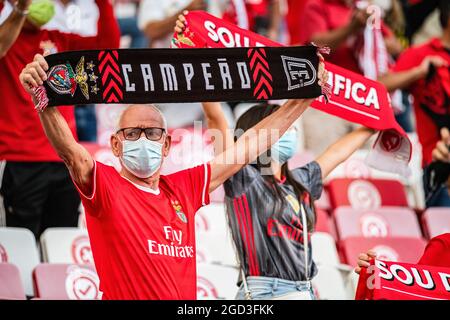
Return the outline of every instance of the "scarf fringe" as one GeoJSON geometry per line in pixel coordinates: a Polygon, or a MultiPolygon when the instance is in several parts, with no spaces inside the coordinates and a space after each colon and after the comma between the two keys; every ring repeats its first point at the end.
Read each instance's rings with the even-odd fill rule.
{"type": "Polygon", "coordinates": [[[312,45],[318,48],[318,52],[322,54],[326,54],[329,55],[331,52],[331,48],[327,46],[319,46],[313,42],[311,42],[311,46],[312,45]]]}
{"type": "Polygon", "coordinates": [[[37,101],[37,105],[36,103],[35,108],[38,112],[42,112],[47,108],[49,101],[47,94],[46,89],[44,86],[40,86],[36,88],[34,88],[34,94],[37,101]]]}
{"type": "Polygon", "coordinates": [[[328,103],[330,99],[332,91],[332,87],[329,83],[325,83],[322,87],[322,94],[324,97],[326,101],[326,103],[328,103]]]}

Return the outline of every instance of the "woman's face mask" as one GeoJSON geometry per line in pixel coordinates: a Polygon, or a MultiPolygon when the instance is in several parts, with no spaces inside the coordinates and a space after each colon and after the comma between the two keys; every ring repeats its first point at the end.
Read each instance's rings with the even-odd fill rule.
{"type": "Polygon", "coordinates": [[[290,129],[272,146],[271,151],[271,155],[272,159],[280,164],[283,164],[289,160],[296,153],[298,145],[298,141],[297,134],[296,130],[290,129]]]}
{"type": "Polygon", "coordinates": [[[123,149],[122,155],[120,158],[121,162],[125,167],[129,171],[139,178],[146,178],[150,177],[157,172],[161,165],[162,161],[162,152],[163,144],[149,140],[144,136],[135,141],[123,140],[122,143],[123,149]]]}
{"type": "Polygon", "coordinates": [[[38,27],[41,27],[50,21],[53,17],[55,13],[55,7],[53,1],[49,0],[34,0],[30,5],[28,9],[29,13],[28,12],[27,18],[32,24],[38,27]]]}

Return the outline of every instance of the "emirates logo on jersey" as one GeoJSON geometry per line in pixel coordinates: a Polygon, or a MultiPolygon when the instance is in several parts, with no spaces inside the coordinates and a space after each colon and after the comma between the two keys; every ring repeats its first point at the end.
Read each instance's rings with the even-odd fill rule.
{"type": "Polygon", "coordinates": [[[188,221],[186,216],[182,210],[182,207],[180,203],[176,200],[175,201],[171,200],[172,205],[178,217],[183,223],[187,223],[188,221]]]}

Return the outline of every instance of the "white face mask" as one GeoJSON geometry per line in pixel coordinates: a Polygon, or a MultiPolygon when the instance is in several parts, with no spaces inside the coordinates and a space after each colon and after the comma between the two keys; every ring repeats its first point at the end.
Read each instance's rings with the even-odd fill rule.
{"type": "Polygon", "coordinates": [[[158,171],[162,162],[162,152],[163,144],[149,140],[145,137],[142,137],[136,141],[122,140],[123,149],[122,156],[120,159],[123,166],[137,177],[142,178],[148,178],[158,171]]]}

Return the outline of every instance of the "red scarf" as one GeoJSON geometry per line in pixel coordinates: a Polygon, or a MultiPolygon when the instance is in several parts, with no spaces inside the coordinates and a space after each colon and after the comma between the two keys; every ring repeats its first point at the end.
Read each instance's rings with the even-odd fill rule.
{"type": "Polygon", "coordinates": [[[362,268],[355,298],[357,300],[450,300],[450,268],[435,267],[377,260],[372,260],[370,268],[362,268]]]}
{"type": "MultiPolygon", "coordinates": [[[[368,79],[360,75],[327,62],[326,67],[330,73],[329,82],[332,87],[332,94],[328,103],[321,97],[314,101],[311,106],[317,109],[349,121],[361,124],[367,127],[381,131],[374,145],[374,152],[370,153],[367,160],[369,165],[378,169],[407,175],[409,171],[407,165],[410,160],[412,147],[407,135],[395,120],[388,93],[381,83],[368,79]]],[[[255,33],[240,28],[228,22],[201,11],[193,11],[186,15],[187,27],[182,35],[174,34],[171,46],[179,48],[215,48],[261,46],[273,46],[278,47],[282,45],[255,33]]],[[[291,71],[294,78],[295,72],[291,71]]]]}

